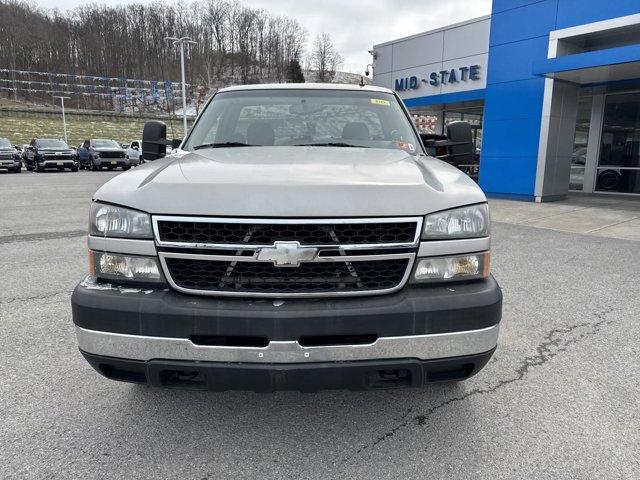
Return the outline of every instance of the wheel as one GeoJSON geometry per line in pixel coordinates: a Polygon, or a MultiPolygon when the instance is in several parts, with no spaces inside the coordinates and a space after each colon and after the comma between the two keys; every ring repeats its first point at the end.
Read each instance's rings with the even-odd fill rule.
{"type": "Polygon", "coordinates": [[[73,172],[78,172],[78,167],[71,167],[70,171],[71,170],[73,172]]]}
{"type": "Polygon", "coordinates": [[[20,168],[18,168],[14,170],[13,169],[13,173],[21,173],[22,169],[20,168]]]}
{"type": "Polygon", "coordinates": [[[124,171],[126,171],[130,169],[132,167],[128,166],[123,166],[122,169],[124,171]]]}
{"type": "Polygon", "coordinates": [[[598,185],[599,189],[609,191],[616,190],[620,181],[620,174],[613,170],[604,170],[598,177],[598,185]]]}

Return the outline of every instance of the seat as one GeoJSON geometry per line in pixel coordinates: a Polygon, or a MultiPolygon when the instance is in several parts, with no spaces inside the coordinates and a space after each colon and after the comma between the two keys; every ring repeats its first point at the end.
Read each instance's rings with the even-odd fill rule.
{"type": "Polygon", "coordinates": [[[275,144],[275,133],[273,128],[269,122],[263,121],[255,121],[250,123],[247,129],[247,142],[249,145],[272,146],[275,144]]]}
{"type": "Polygon", "coordinates": [[[342,135],[342,139],[347,140],[370,140],[370,133],[368,128],[366,124],[362,122],[348,122],[343,128],[342,135]]]}

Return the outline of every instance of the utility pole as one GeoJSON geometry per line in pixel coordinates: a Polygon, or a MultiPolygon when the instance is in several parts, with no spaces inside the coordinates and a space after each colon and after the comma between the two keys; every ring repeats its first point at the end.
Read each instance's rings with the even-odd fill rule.
{"type": "Polygon", "coordinates": [[[68,143],[67,134],[66,122],[65,113],[64,101],[65,99],[69,99],[72,97],[64,96],[55,96],[54,94],[53,98],[59,98],[61,102],[62,114],[64,137],[65,143],[68,143]]]}
{"type": "Polygon", "coordinates": [[[184,138],[187,134],[187,124],[186,101],[186,94],[185,71],[185,45],[194,44],[198,43],[194,41],[187,37],[165,37],[165,40],[171,41],[174,46],[180,45],[181,63],[181,74],[182,92],[183,114],[183,120],[184,138]]]}

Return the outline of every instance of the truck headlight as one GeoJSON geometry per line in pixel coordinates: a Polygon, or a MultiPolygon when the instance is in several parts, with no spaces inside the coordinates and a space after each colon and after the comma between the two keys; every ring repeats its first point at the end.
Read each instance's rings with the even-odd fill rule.
{"type": "Polygon", "coordinates": [[[425,217],[422,239],[428,240],[439,239],[452,239],[485,237],[489,235],[489,216],[488,205],[486,203],[448,210],[431,214],[425,217]]]}
{"type": "Polygon", "coordinates": [[[94,202],[91,207],[90,222],[90,235],[123,238],[153,238],[150,216],[146,213],[126,208],[94,202]]]}
{"type": "Polygon", "coordinates": [[[153,257],[131,256],[127,255],[103,252],[89,251],[90,274],[102,280],[119,281],[127,281],[143,283],[156,283],[165,282],[159,267],[157,259],[153,257]]]}
{"type": "Polygon", "coordinates": [[[446,257],[439,257],[419,258],[414,269],[413,281],[419,283],[470,280],[489,277],[490,267],[490,255],[488,251],[483,253],[459,255],[446,257]]]}

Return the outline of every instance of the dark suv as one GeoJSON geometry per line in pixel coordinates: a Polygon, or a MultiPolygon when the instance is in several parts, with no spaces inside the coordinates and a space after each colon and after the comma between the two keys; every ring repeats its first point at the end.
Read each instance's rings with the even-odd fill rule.
{"type": "Polygon", "coordinates": [[[78,171],[77,157],[73,150],[69,147],[65,141],[58,139],[43,138],[32,140],[23,155],[26,168],[29,172],[34,170],[38,172],[54,168],[61,171],[65,169],[69,169],[74,172],[78,171]]]}
{"type": "Polygon", "coordinates": [[[120,167],[124,170],[130,170],[131,164],[127,157],[126,152],[115,140],[101,139],[94,139],[90,140],[86,140],[78,148],[78,155],[81,169],[101,170],[104,167],[111,169],[120,167]]]}
{"type": "Polygon", "coordinates": [[[7,138],[0,138],[0,170],[6,170],[10,172],[19,173],[21,172],[22,165],[20,153],[11,143],[7,138]]]}

